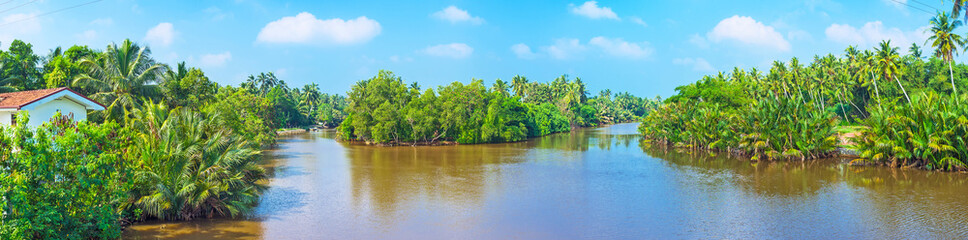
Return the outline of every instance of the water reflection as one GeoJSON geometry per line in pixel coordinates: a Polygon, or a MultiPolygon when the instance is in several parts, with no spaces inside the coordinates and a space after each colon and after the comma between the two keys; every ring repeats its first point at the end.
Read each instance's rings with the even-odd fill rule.
{"type": "Polygon", "coordinates": [[[127,239],[563,239],[648,238],[968,238],[968,200],[968,178],[965,174],[873,167],[850,167],[843,160],[752,162],[722,154],[653,147],[641,141],[632,123],[596,129],[583,129],[517,143],[428,147],[375,147],[336,142],[332,131],[296,135],[281,139],[279,149],[266,152],[266,166],[274,173],[269,188],[250,220],[205,220],[186,223],[141,223],[125,233],[127,239]]]}
{"type": "Polygon", "coordinates": [[[654,146],[643,140],[639,142],[642,150],[651,156],[665,160],[670,166],[690,174],[690,178],[708,184],[714,189],[727,189],[735,186],[754,195],[742,197],[748,200],[776,199],[795,202],[787,208],[811,208],[830,203],[839,204],[826,209],[816,209],[827,217],[850,227],[856,231],[865,230],[868,232],[841,233],[843,237],[876,236],[895,238],[909,236],[933,236],[937,237],[968,236],[968,205],[964,198],[968,192],[968,179],[963,173],[949,173],[880,167],[861,167],[847,165],[848,159],[831,159],[808,161],[751,162],[745,159],[722,154],[654,146]]]}

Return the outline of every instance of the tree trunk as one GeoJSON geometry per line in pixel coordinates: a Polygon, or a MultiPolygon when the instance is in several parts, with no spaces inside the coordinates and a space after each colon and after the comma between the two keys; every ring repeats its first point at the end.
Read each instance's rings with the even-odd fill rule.
{"type": "MultiPolygon", "coordinates": [[[[841,110],[843,115],[844,115],[844,121],[848,121],[849,123],[849,119],[846,113],[846,109],[845,111],[843,107],[840,107],[839,110],[841,110]]],[[[841,101],[840,100],[840,105],[844,105],[845,100],[846,98],[842,95],[838,95],[840,94],[836,95],[839,97],[841,101]]]]}
{"type": "Polygon", "coordinates": [[[897,82],[901,88],[906,98],[909,103],[910,105],[911,103],[911,101],[905,89],[899,80],[895,75],[894,78],[897,82]]]}
{"type": "Polygon", "coordinates": [[[876,97],[877,97],[878,105],[880,106],[882,103],[880,97],[878,88],[876,82],[876,78],[872,71],[871,73],[872,75],[872,81],[874,85],[876,97]]]}
{"type": "Polygon", "coordinates": [[[953,75],[952,62],[954,61],[949,61],[949,68],[950,80],[951,82],[954,95],[957,96],[957,92],[955,84],[953,80],[953,75]]]}

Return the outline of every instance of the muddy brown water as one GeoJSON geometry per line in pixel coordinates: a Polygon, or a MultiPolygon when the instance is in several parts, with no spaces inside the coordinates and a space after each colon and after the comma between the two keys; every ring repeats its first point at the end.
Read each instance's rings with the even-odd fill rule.
{"type": "Polygon", "coordinates": [[[635,124],[623,124],[594,129],[583,129],[517,143],[426,147],[374,147],[335,142],[333,132],[299,134],[282,138],[279,147],[266,153],[267,164],[273,172],[270,187],[250,218],[202,220],[187,222],[149,222],[131,226],[124,234],[124,239],[552,239],[781,238],[852,238],[871,239],[916,238],[968,238],[968,174],[877,167],[851,167],[839,159],[799,162],[751,162],[727,156],[656,148],[643,143],[635,133],[635,124]]]}

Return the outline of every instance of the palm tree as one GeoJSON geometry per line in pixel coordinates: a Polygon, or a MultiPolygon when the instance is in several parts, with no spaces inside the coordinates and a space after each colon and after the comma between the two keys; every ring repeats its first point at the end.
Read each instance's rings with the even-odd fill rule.
{"type": "Polygon", "coordinates": [[[89,73],[83,74],[73,81],[75,85],[95,89],[96,92],[91,97],[100,102],[108,105],[105,111],[106,117],[119,120],[123,114],[139,105],[144,97],[153,97],[159,93],[158,86],[154,84],[164,65],[156,63],[150,58],[151,50],[147,47],[142,47],[127,39],[119,46],[113,43],[108,46],[98,59],[84,58],[79,63],[89,68],[89,73]]]}
{"type": "Polygon", "coordinates": [[[890,40],[884,40],[879,44],[879,48],[877,52],[877,57],[878,69],[882,77],[889,79],[895,79],[910,104],[911,101],[904,87],[899,80],[898,75],[900,75],[900,61],[898,51],[898,49],[890,46],[890,40]]]}
{"type": "Polygon", "coordinates": [[[128,125],[132,128],[134,138],[129,150],[137,163],[133,164],[134,184],[123,207],[142,209],[144,217],[155,217],[168,220],[187,220],[202,216],[238,216],[250,209],[257,202],[259,194],[267,188],[260,183],[266,178],[265,170],[257,164],[259,152],[248,142],[240,138],[220,122],[220,115],[208,115],[179,108],[170,110],[163,104],[157,104],[149,101],[141,108],[134,109],[128,125]]]}
{"type": "Polygon", "coordinates": [[[920,59],[922,59],[922,52],[921,47],[916,44],[917,43],[912,43],[908,50],[909,50],[909,54],[915,58],[920,59]]]}
{"type": "MultiPolygon", "coordinates": [[[[879,106],[881,103],[881,99],[879,94],[879,90],[877,84],[877,78],[874,72],[877,68],[877,60],[876,56],[871,50],[866,50],[861,54],[860,59],[863,61],[860,70],[861,74],[857,74],[859,79],[862,80],[868,78],[867,74],[870,74],[869,78],[871,83],[874,87],[874,92],[877,99],[879,106]]],[[[861,85],[867,85],[866,83],[861,85]]]]}
{"type": "Polygon", "coordinates": [[[965,19],[968,20],[968,7],[965,6],[968,5],[968,0],[952,0],[954,4],[953,3],[952,14],[951,12],[952,18],[957,19],[961,13],[962,11],[966,12],[965,19]]]}
{"type": "Polygon", "coordinates": [[[509,89],[507,82],[504,81],[498,78],[492,86],[491,91],[499,93],[505,96],[509,95],[508,94],[508,87],[509,89]]]}
{"type": "Polygon", "coordinates": [[[512,88],[514,92],[515,96],[521,97],[522,98],[526,97],[526,93],[529,83],[528,79],[522,76],[516,75],[512,78],[512,88]]]}
{"type": "Polygon", "coordinates": [[[303,90],[303,102],[310,107],[310,112],[315,111],[318,104],[320,100],[320,94],[318,84],[314,83],[304,85],[303,90]]]}
{"type": "Polygon", "coordinates": [[[953,70],[952,65],[954,60],[953,58],[957,53],[959,47],[963,48],[966,43],[966,39],[959,35],[954,33],[955,29],[962,25],[961,21],[950,18],[947,13],[941,12],[936,17],[932,18],[930,22],[932,26],[929,31],[933,34],[926,40],[932,42],[931,46],[935,48],[935,57],[938,57],[949,64],[949,69],[950,79],[954,95],[957,95],[957,90],[953,78],[953,70]]]}

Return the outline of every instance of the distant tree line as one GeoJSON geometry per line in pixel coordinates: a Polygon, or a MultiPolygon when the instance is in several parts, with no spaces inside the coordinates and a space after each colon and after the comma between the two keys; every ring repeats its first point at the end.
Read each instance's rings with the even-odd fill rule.
{"type": "Polygon", "coordinates": [[[638,98],[627,93],[612,95],[609,90],[602,91],[598,96],[589,98],[584,82],[580,78],[570,79],[564,75],[548,83],[529,82],[525,77],[515,76],[510,83],[498,79],[489,88],[480,80],[476,79],[467,84],[456,82],[433,89],[421,89],[418,83],[407,84],[399,77],[388,71],[380,71],[376,77],[356,83],[348,94],[347,116],[339,129],[341,139],[363,141],[376,144],[394,145],[437,144],[445,141],[466,144],[522,141],[527,138],[568,131],[572,128],[633,121],[646,114],[658,105],[658,100],[638,98]]]}

